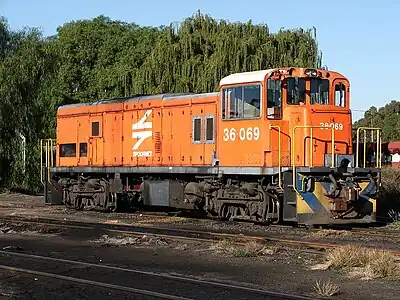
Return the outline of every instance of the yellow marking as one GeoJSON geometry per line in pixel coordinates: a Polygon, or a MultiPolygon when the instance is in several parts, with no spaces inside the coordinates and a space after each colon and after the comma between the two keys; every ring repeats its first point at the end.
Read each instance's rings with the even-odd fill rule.
{"type": "Polygon", "coordinates": [[[372,212],[375,213],[376,213],[376,200],[375,199],[371,199],[370,197],[369,202],[371,202],[373,206],[372,212]]]}
{"type": "Polygon", "coordinates": [[[327,211],[330,211],[330,199],[323,194],[326,194],[327,192],[323,186],[322,184],[316,182],[315,185],[314,195],[322,205],[327,211]]]}
{"type": "Polygon", "coordinates": [[[303,214],[310,213],[314,213],[310,206],[307,203],[303,198],[297,195],[296,198],[297,205],[296,206],[296,210],[297,214],[303,214]]]}
{"type": "MultiPolygon", "coordinates": [[[[367,195],[368,199],[368,200],[372,205],[373,207],[372,212],[376,212],[376,200],[368,197],[367,195]]],[[[360,186],[363,191],[367,186],[368,186],[369,182],[362,182],[358,184],[360,185],[360,186]]]]}

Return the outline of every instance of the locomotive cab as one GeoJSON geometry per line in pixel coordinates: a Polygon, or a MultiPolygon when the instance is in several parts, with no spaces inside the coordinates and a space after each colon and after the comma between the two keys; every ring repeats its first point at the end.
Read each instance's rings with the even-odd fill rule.
{"type": "Polygon", "coordinates": [[[349,105],[349,82],[344,77],[337,73],[322,70],[306,69],[299,71],[283,80],[283,90],[285,105],[284,113],[285,119],[290,123],[289,127],[292,129],[294,152],[303,155],[295,155],[293,163],[298,166],[328,167],[332,165],[331,159],[333,151],[336,160],[334,164],[342,164],[346,161],[348,167],[354,166],[354,159],[352,155],[352,122],[351,113],[349,105]]]}
{"type": "Polygon", "coordinates": [[[330,165],[332,150],[339,165],[343,159],[349,160],[347,166],[354,166],[354,160],[352,156],[352,120],[349,105],[349,82],[345,77],[335,72],[320,70],[296,68],[281,69],[233,74],[221,80],[220,127],[221,132],[217,152],[227,154],[220,157],[220,165],[230,166],[238,163],[242,166],[250,167],[255,166],[273,167],[278,165],[287,166],[294,164],[298,166],[315,166],[326,167],[330,165]],[[280,131],[279,135],[274,131],[280,131]],[[235,150],[233,154],[232,144],[235,150]]]}
{"type": "MultiPolygon", "coordinates": [[[[279,204],[281,211],[279,217],[286,221],[294,221],[305,224],[318,223],[318,224],[352,222],[368,222],[376,220],[376,197],[379,184],[380,164],[378,160],[376,167],[370,169],[360,168],[352,147],[352,120],[350,108],[350,83],[344,76],[336,72],[317,69],[295,68],[284,68],[261,71],[233,74],[221,80],[221,115],[219,127],[222,133],[217,148],[220,167],[240,165],[237,171],[244,175],[256,172],[256,167],[264,167],[259,171],[263,175],[271,175],[269,185],[272,193],[283,197],[283,202],[279,204]]],[[[379,128],[366,128],[370,130],[376,130],[379,139],[379,128]]]]}

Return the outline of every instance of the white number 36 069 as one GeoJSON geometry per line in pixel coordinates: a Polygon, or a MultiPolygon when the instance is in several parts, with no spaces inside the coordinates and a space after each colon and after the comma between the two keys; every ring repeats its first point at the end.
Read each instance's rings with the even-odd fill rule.
{"type": "Polygon", "coordinates": [[[322,122],[319,124],[321,127],[325,127],[325,129],[334,128],[336,130],[343,130],[343,124],[341,123],[326,123],[322,122]]]}
{"type": "Polygon", "coordinates": [[[223,134],[224,132],[223,140],[226,141],[235,141],[236,139],[240,139],[241,141],[248,140],[258,140],[260,136],[260,131],[259,127],[250,127],[246,128],[239,128],[241,129],[237,130],[234,128],[224,128],[223,134]]]}

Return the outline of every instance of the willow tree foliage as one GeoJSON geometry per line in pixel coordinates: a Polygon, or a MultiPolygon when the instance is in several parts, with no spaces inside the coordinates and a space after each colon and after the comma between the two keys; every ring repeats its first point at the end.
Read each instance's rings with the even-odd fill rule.
{"type": "Polygon", "coordinates": [[[55,36],[43,37],[40,31],[28,28],[18,32],[10,30],[5,19],[0,19],[0,183],[3,187],[12,186],[23,186],[36,189],[40,187],[39,176],[39,142],[40,138],[55,137],[56,111],[59,106],[68,103],[90,102],[105,98],[169,92],[208,92],[217,90],[220,78],[231,73],[286,66],[321,67],[321,55],[319,51],[314,29],[281,30],[271,34],[267,25],[223,21],[218,21],[207,15],[197,13],[177,25],[154,27],[144,27],[134,24],[115,21],[103,16],[88,20],[72,21],[58,28],[55,36]],[[27,147],[25,173],[21,164],[20,147],[21,135],[26,138],[27,147]]]}

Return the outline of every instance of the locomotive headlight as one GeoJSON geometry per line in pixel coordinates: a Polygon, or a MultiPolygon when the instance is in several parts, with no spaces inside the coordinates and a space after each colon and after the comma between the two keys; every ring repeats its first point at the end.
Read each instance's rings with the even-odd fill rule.
{"type": "Polygon", "coordinates": [[[306,69],[304,73],[305,73],[306,76],[313,77],[317,77],[317,75],[318,75],[316,70],[312,69],[306,69]]]}

